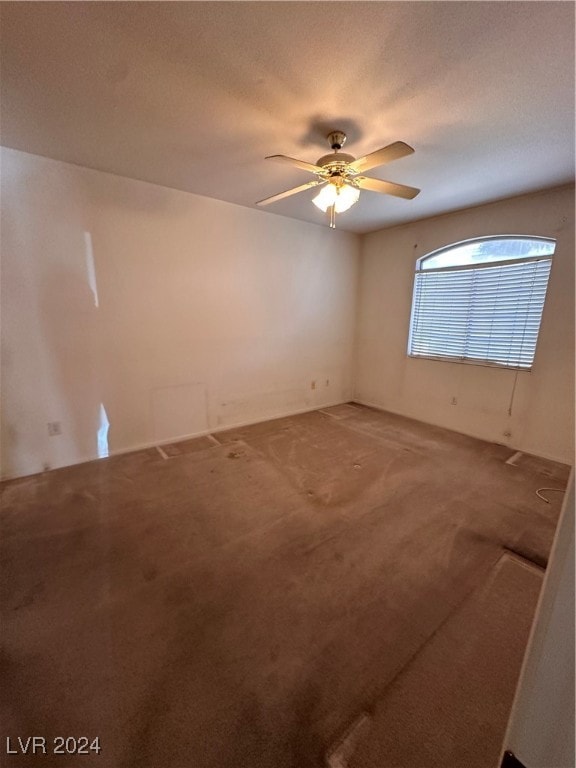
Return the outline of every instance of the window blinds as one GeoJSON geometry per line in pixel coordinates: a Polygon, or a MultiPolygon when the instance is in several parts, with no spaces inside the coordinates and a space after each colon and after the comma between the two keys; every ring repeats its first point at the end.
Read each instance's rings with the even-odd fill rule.
{"type": "Polygon", "coordinates": [[[409,354],[415,356],[448,358],[495,364],[515,368],[530,369],[533,361],[551,266],[551,258],[518,261],[486,266],[462,267],[420,271],[416,272],[409,344],[409,354]]]}

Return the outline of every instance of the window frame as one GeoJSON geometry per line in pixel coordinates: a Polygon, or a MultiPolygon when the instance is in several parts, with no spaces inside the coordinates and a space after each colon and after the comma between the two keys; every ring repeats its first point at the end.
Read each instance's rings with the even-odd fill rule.
{"type": "Polygon", "coordinates": [[[417,259],[414,274],[409,321],[409,328],[407,350],[407,358],[414,360],[418,359],[494,368],[519,372],[531,373],[535,362],[546,301],[548,294],[549,282],[553,267],[557,240],[552,237],[535,235],[506,234],[508,235],[492,235],[469,238],[446,245],[429,252],[417,259]],[[415,354],[411,353],[415,307],[414,302],[417,274],[424,273],[456,271],[494,267],[539,261],[550,261],[550,273],[547,284],[533,357],[530,367],[515,365],[507,365],[501,362],[443,355],[435,355],[415,354]],[[535,256],[530,256],[481,262],[423,269],[422,265],[428,260],[445,252],[466,244],[499,241],[504,240],[517,240],[538,241],[555,245],[552,253],[535,256]]]}

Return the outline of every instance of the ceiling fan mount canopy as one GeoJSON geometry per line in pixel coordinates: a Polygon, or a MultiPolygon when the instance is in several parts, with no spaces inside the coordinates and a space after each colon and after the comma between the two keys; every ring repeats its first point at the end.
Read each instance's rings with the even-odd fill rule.
{"type": "Polygon", "coordinates": [[[336,151],[340,150],[346,141],[347,138],[345,132],[338,130],[336,130],[331,132],[327,135],[327,139],[329,143],[331,148],[336,151]]]}
{"type": "Polygon", "coordinates": [[[297,187],[261,200],[256,205],[267,205],[310,188],[329,185],[312,201],[323,210],[329,210],[331,227],[335,227],[335,213],[345,211],[358,200],[359,190],[363,189],[412,200],[421,191],[416,188],[359,175],[363,172],[413,153],[414,149],[400,140],[358,159],[348,154],[339,151],[346,140],[346,134],[338,129],[328,134],[327,139],[334,152],[323,156],[315,164],[282,155],[275,155],[265,158],[288,164],[313,174],[318,178],[297,187]]]}

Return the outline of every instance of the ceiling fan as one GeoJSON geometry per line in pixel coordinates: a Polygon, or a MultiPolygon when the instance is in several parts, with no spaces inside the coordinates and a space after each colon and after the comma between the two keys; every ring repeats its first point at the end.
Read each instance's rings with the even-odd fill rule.
{"type": "Polygon", "coordinates": [[[329,212],[330,227],[335,228],[335,214],[347,210],[358,201],[361,189],[413,200],[420,191],[416,188],[360,175],[363,172],[413,153],[414,149],[405,143],[398,141],[358,159],[340,151],[346,140],[345,132],[336,130],[328,134],[327,139],[334,153],[323,156],[314,164],[282,155],[269,156],[264,159],[285,163],[315,174],[317,178],[302,185],[258,201],[256,205],[264,206],[308,189],[321,186],[321,190],[313,199],[313,203],[324,212],[329,212]]]}

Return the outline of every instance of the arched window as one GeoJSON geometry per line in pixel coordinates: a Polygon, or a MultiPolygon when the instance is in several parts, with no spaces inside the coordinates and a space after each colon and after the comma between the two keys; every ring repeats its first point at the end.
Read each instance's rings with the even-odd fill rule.
{"type": "Polygon", "coordinates": [[[548,238],[511,235],[475,239],[447,246],[419,259],[416,265],[408,350],[409,356],[493,365],[528,370],[532,367],[556,241],[548,238]]]}

